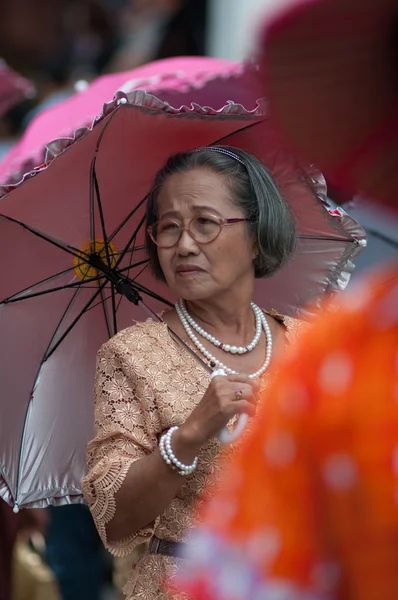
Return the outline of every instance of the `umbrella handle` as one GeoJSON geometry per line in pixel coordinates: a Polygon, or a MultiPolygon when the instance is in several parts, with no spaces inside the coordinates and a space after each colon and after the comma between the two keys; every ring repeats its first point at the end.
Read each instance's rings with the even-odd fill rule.
{"type": "MultiPolygon", "coordinates": [[[[234,443],[242,434],[247,424],[249,418],[247,414],[241,414],[238,419],[236,425],[231,433],[227,427],[224,427],[219,434],[219,439],[221,444],[225,445],[234,443]]],[[[227,373],[222,369],[216,369],[211,375],[211,380],[217,376],[227,376],[227,373]]]]}

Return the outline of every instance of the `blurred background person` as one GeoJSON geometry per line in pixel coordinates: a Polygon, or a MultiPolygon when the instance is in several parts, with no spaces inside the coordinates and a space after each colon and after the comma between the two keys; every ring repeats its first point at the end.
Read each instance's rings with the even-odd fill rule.
{"type": "Polygon", "coordinates": [[[113,71],[127,70],[158,59],[176,56],[205,55],[205,35],[207,11],[207,0],[131,0],[120,14],[120,44],[107,68],[113,71]]]}

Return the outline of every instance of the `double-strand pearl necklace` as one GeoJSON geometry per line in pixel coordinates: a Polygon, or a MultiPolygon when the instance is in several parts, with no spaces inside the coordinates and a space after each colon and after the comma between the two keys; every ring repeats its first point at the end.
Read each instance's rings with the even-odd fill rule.
{"type": "Polygon", "coordinates": [[[181,299],[178,301],[180,310],[192,328],[203,337],[217,347],[225,351],[234,354],[244,354],[254,349],[257,345],[261,337],[262,329],[262,311],[251,301],[251,307],[254,313],[256,324],[256,330],[255,335],[251,343],[246,346],[239,346],[224,344],[216,338],[204,330],[193,318],[189,313],[186,307],[184,300],[181,299]]]}
{"type": "MultiPolygon", "coordinates": [[[[239,373],[238,372],[228,367],[211,354],[204,346],[196,335],[191,327],[187,317],[184,315],[187,314],[192,319],[187,310],[183,300],[179,300],[175,305],[177,314],[188,336],[201,353],[210,361],[210,364],[216,366],[220,369],[224,370],[227,374],[236,375],[239,373]],[[183,313],[182,305],[185,309],[183,313]]],[[[272,352],[272,336],[270,328],[264,314],[259,307],[252,303],[252,307],[257,317],[259,315],[266,338],[266,353],[265,360],[261,368],[258,371],[248,376],[252,379],[259,377],[268,367],[270,363],[272,352]]],[[[201,336],[207,339],[209,337],[201,336]]],[[[206,331],[205,333],[210,336],[206,331]]]]}

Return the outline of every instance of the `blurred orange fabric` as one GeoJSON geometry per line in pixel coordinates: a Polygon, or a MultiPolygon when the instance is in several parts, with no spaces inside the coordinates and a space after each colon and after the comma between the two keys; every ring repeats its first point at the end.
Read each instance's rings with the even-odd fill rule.
{"type": "Polygon", "coordinates": [[[219,494],[207,505],[180,579],[181,588],[195,598],[202,600],[325,600],[396,600],[398,596],[398,264],[379,279],[366,279],[347,293],[303,335],[287,357],[282,357],[275,383],[268,391],[261,414],[257,417],[254,429],[228,470],[219,494]]]}

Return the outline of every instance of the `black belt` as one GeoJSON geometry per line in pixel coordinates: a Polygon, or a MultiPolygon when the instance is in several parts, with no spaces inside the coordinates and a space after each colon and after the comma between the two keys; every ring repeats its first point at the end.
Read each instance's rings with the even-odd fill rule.
{"type": "Polygon", "coordinates": [[[179,558],[184,558],[188,544],[181,542],[177,542],[166,540],[160,539],[154,536],[150,539],[149,548],[149,553],[153,554],[157,554],[169,556],[179,558]]]}

